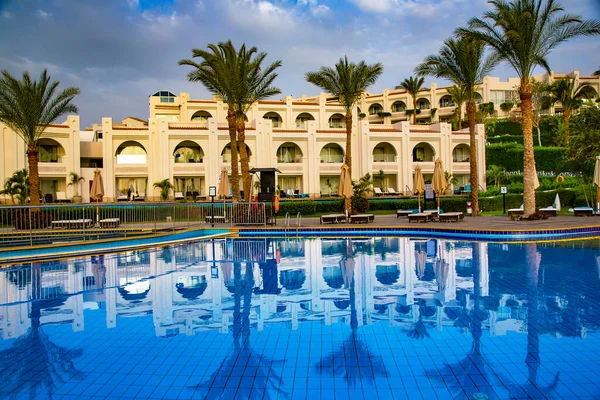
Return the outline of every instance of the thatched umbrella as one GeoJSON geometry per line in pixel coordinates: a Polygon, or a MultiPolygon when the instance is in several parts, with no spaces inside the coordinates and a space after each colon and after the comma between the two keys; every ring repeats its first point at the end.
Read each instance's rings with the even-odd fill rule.
{"type": "Polygon", "coordinates": [[[415,167],[414,179],[413,184],[413,192],[417,195],[418,199],[418,204],[419,212],[421,211],[420,202],[420,196],[425,190],[425,185],[423,175],[421,169],[421,167],[417,164],[415,167]]]}
{"type": "MultiPolygon", "coordinates": [[[[440,158],[435,161],[435,165],[433,174],[432,189],[437,192],[438,206],[438,215],[440,211],[440,196],[445,190],[447,186],[447,182],[446,180],[442,162],[440,158]]],[[[477,190],[477,188],[472,188],[472,190],[477,190]]]]}

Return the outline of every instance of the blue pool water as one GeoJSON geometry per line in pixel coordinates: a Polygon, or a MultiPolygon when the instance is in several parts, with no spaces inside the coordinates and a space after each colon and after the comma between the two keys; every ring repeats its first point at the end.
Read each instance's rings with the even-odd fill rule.
{"type": "Polygon", "coordinates": [[[515,245],[401,238],[291,240],[253,239],[218,239],[161,248],[13,266],[0,271],[0,398],[120,399],[139,398],[278,399],[426,399],[519,398],[600,399],[600,240],[515,245]]]}

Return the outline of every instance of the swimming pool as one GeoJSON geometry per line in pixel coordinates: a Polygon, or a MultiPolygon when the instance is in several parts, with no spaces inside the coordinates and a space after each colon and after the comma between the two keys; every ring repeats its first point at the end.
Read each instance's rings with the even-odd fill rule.
{"type": "Polygon", "coordinates": [[[600,398],[600,253],[598,240],[540,244],[507,244],[395,237],[364,239],[218,239],[101,256],[88,256],[0,269],[0,397],[31,398],[152,398],[379,399],[489,398],[600,398]]]}

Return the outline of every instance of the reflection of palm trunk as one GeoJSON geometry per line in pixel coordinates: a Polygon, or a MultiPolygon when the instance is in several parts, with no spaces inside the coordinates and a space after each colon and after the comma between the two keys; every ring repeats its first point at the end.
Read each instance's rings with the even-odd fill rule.
{"type": "Polygon", "coordinates": [[[252,266],[252,262],[246,262],[246,269],[244,279],[244,302],[242,314],[242,332],[243,348],[248,350],[249,346],[250,326],[250,318],[251,304],[252,290],[254,282],[253,279],[252,266]]]}
{"type": "Polygon", "coordinates": [[[241,280],[241,267],[240,263],[234,263],[234,304],[233,319],[234,317],[233,326],[233,332],[234,344],[236,351],[239,351],[241,348],[239,339],[241,331],[240,326],[241,304],[241,294],[242,289],[241,280]]]}
{"type": "Polygon", "coordinates": [[[474,318],[471,318],[471,333],[473,341],[473,349],[479,356],[481,349],[482,323],[481,318],[477,316],[480,312],[481,282],[481,274],[480,251],[479,243],[473,243],[472,252],[473,266],[474,296],[474,318]]]}
{"type": "Polygon", "coordinates": [[[355,336],[358,325],[358,320],[356,304],[355,281],[354,276],[352,276],[351,281],[349,293],[350,297],[351,316],[350,323],[352,331],[353,337],[355,336]]]}
{"type": "Polygon", "coordinates": [[[527,306],[528,310],[527,329],[527,355],[525,360],[528,369],[530,382],[533,386],[537,384],[537,376],[540,365],[539,340],[539,336],[538,309],[537,305],[538,301],[538,284],[540,256],[536,249],[535,243],[525,245],[527,268],[527,285],[528,299],[527,306]]]}

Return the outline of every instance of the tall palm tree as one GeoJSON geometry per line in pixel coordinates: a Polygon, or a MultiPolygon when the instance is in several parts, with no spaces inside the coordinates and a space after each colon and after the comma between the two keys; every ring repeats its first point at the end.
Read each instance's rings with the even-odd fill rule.
{"type": "Polygon", "coordinates": [[[447,91],[456,105],[456,111],[458,122],[458,130],[462,129],[462,107],[466,100],[464,91],[461,86],[455,85],[447,89],[447,91]]]}
{"type": "Polygon", "coordinates": [[[38,142],[45,129],[60,116],[69,113],[77,113],[78,109],[72,102],[75,96],[81,92],[75,87],[69,87],[61,92],[57,92],[60,81],[52,81],[46,70],[41,73],[38,81],[32,80],[28,72],[23,72],[21,80],[16,80],[8,71],[2,70],[0,80],[0,120],[13,130],[25,142],[28,161],[31,205],[40,205],[39,176],[38,167],[39,159],[38,142]]]}
{"type": "Polygon", "coordinates": [[[278,74],[274,71],[282,65],[281,61],[276,61],[265,67],[263,63],[268,53],[257,53],[256,46],[246,50],[243,44],[238,54],[238,82],[235,97],[235,109],[239,150],[240,154],[243,186],[244,193],[246,201],[250,201],[249,197],[251,190],[251,177],[249,171],[249,159],[245,142],[245,115],[252,105],[258,101],[281,93],[280,89],[272,85],[278,74]]]}
{"type": "Polygon", "coordinates": [[[584,21],[579,16],[563,13],[564,8],[554,0],[490,0],[493,9],[485,13],[482,18],[472,18],[469,22],[469,28],[459,28],[458,33],[469,35],[486,43],[494,53],[513,67],[520,78],[519,95],[521,101],[522,119],[522,127],[524,138],[524,213],[526,217],[535,212],[535,162],[533,148],[532,125],[532,75],[535,67],[540,66],[550,72],[547,58],[551,51],[560,44],[574,37],[600,34],[600,22],[589,20],[584,21]]]}
{"type": "Polygon", "coordinates": [[[483,81],[484,77],[492,70],[498,59],[494,55],[484,58],[484,42],[467,36],[447,39],[437,55],[430,55],[426,57],[424,62],[416,67],[415,71],[419,76],[428,75],[449,79],[462,89],[467,105],[467,113],[469,125],[470,141],[470,163],[471,201],[474,216],[479,215],[478,198],[478,174],[477,147],[475,131],[476,115],[477,110],[476,106],[477,84],[483,81]]]}
{"type": "Polygon", "coordinates": [[[587,83],[576,84],[576,77],[567,77],[559,80],[552,83],[547,90],[548,95],[543,99],[543,108],[548,108],[557,103],[561,103],[563,110],[563,118],[565,126],[565,133],[563,141],[567,145],[570,135],[570,129],[569,124],[572,112],[581,107],[583,100],[591,98],[597,94],[594,88],[587,83]]]}
{"type": "MultiPolygon", "coordinates": [[[[345,163],[348,168],[348,172],[352,177],[351,136],[352,138],[352,113],[356,105],[367,88],[375,83],[383,71],[383,65],[379,63],[368,65],[365,61],[361,61],[357,64],[348,61],[347,56],[338,61],[334,68],[322,67],[318,72],[307,72],[305,76],[307,81],[327,91],[337,98],[345,111],[346,135],[346,146],[345,163]]],[[[351,211],[351,200],[347,197],[344,204],[345,210],[351,211]]]]}
{"type": "Polygon", "coordinates": [[[416,124],[417,118],[417,108],[416,101],[418,94],[422,87],[424,83],[424,77],[416,77],[412,77],[412,76],[400,83],[400,85],[396,86],[395,89],[405,89],[409,94],[412,98],[413,102],[413,124],[416,124]]]}
{"type": "Polygon", "coordinates": [[[228,107],[227,113],[228,129],[230,138],[231,158],[231,174],[232,196],[234,201],[239,201],[239,181],[238,158],[237,127],[237,123],[235,109],[235,95],[237,74],[235,72],[238,62],[238,54],[235,50],[231,41],[225,43],[211,44],[207,46],[209,50],[195,49],[192,50],[192,57],[202,59],[199,63],[189,59],[180,60],[177,64],[191,66],[196,69],[188,73],[187,77],[190,82],[200,82],[212,93],[220,96],[228,107]]]}

